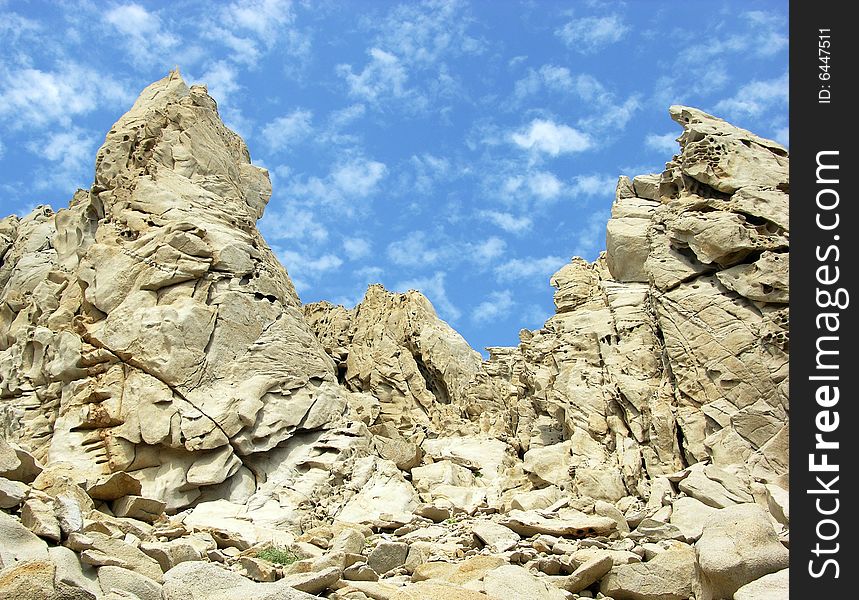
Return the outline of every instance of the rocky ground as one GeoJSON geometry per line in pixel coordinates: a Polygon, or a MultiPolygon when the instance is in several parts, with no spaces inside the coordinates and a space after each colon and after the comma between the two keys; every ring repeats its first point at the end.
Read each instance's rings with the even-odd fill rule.
{"type": "Polygon", "coordinates": [[[491,348],[487,362],[444,322],[421,293],[394,294],[374,285],[353,310],[323,302],[302,306],[288,276],[255,227],[271,192],[267,172],[253,165],[244,142],[224,126],[204,86],[187,87],[176,72],[148,87],[109,133],[96,158],[95,183],[56,213],[45,207],[0,224],[0,598],[214,599],[219,598],[480,599],[759,600],[787,598],[789,531],[788,474],[788,158],[785,148],[695,109],[671,106],[670,115],[682,128],[678,151],[662,173],[619,179],[604,254],[594,264],[575,258],[553,276],[556,312],[539,331],[522,330],[518,348],[491,348]]]}

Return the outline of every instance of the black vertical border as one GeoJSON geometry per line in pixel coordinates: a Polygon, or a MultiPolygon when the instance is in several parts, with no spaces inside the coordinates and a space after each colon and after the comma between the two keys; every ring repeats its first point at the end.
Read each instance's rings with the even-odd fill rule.
{"type": "MultiPolygon", "coordinates": [[[[859,421],[855,410],[859,360],[854,316],[859,306],[855,260],[859,226],[853,180],[857,170],[854,106],[858,106],[855,85],[859,55],[856,41],[859,36],[853,2],[830,0],[793,0],[789,9],[790,153],[790,245],[790,490],[791,512],[790,545],[790,589],[794,598],[854,598],[855,553],[856,489],[859,484],[859,456],[856,441],[859,436],[859,421]],[[826,440],[839,442],[838,450],[817,450],[828,454],[828,463],[839,464],[837,494],[808,493],[821,487],[817,477],[830,484],[833,473],[810,472],[809,455],[815,451],[816,417],[821,409],[815,395],[821,382],[808,379],[822,373],[816,368],[817,340],[820,335],[838,335],[837,371],[840,402],[827,410],[838,412],[839,427],[833,432],[823,434],[826,440]],[[818,288],[817,269],[824,264],[839,266],[840,280],[827,288],[844,287],[850,295],[849,306],[839,311],[840,327],[836,334],[817,329],[817,315],[837,309],[819,307],[816,298],[818,288]],[[824,188],[833,188],[840,194],[838,207],[822,215],[830,224],[836,211],[839,217],[838,230],[825,231],[817,226],[817,193],[824,188]],[[838,151],[837,159],[828,154],[827,163],[838,162],[838,185],[818,184],[816,174],[818,152],[838,151]],[[818,538],[818,524],[829,517],[838,523],[838,537],[827,541],[818,538]],[[819,60],[820,29],[829,29],[830,53],[828,64],[819,60]],[[820,497],[824,510],[832,508],[837,497],[839,510],[831,516],[821,515],[815,503],[820,497]],[[834,250],[825,262],[817,259],[830,245],[838,245],[840,256],[836,263],[834,250]],[[838,573],[831,562],[819,578],[810,571],[820,572],[827,557],[838,562],[838,573]],[[837,552],[814,554],[819,542],[820,548],[837,552]],[[822,90],[831,92],[830,103],[821,102],[827,95],[822,90]]],[[[831,522],[823,524],[820,530],[827,538],[836,531],[831,522]]],[[[826,193],[827,203],[834,197],[826,193]]]]}

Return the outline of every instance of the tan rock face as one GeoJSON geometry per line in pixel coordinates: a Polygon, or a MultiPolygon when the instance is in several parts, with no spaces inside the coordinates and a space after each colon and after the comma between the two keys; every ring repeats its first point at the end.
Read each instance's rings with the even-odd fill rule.
{"type": "Polygon", "coordinates": [[[281,597],[396,598],[563,598],[565,589],[620,598],[754,597],[766,591],[764,576],[784,587],[788,542],[788,161],[786,149],[693,108],[671,107],[669,115],[683,127],[679,150],[662,173],[620,178],[607,232],[607,250],[594,264],[575,257],[551,278],[557,312],[537,331],[522,330],[517,348],[490,348],[486,362],[436,312],[419,291],[395,294],[373,285],[353,310],[323,302],[301,305],[289,277],[255,227],[271,192],[267,172],[251,164],[245,143],[221,123],[215,102],[201,85],[188,88],[176,72],[149,86],[109,133],[96,158],[95,182],[57,213],[41,206],[26,217],[0,219],[0,491],[1,567],[12,589],[24,569],[37,567],[53,587],[45,539],[98,569],[99,585],[171,598],[281,597]],[[290,562],[275,566],[261,550],[290,562]]]}
{"type": "Polygon", "coordinates": [[[4,425],[43,459],[72,461],[87,473],[127,471],[141,481],[144,495],[163,499],[172,510],[193,502],[207,486],[215,486],[239,472],[243,456],[271,449],[302,429],[324,427],[345,410],[345,401],[332,405],[325,386],[336,381],[333,365],[305,323],[297,296],[287,275],[254,227],[271,192],[267,172],[251,164],[244,142],[221,124],[214,102],[201,86],[189,89],[175,73],[145,89],[132,109],[115,124],[98,154],[94,187],[77,193],[69,208],[52,215],[46,208],[19,222],[4,221],[4,249],[0,319],[0,396],[15,416],[4,425]]]}

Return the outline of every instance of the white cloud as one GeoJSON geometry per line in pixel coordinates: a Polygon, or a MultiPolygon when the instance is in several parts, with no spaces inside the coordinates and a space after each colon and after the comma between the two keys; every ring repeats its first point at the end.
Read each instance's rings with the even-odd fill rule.
{"type": "Polygon", "coordinates": [[[528,126],[512,134],[511,139],[517,146],[536,152],[540,152],[554,156],[565,153],[580,152],[591,147],[591,141],[588,135],[566,125],[556,123],[550,120],[534,119],[528,126]]]}
{"type": "Polygon", "coordinates": [[[9,121],[11,129],[40,128],[52,123],[70,127],[74,117],[92,112],[100,108],[126,105],[134,99],[122,84],[103,77],[96,71],[72,62],[61,62],[55,71],[44,71],[32,68],[4,71],[0,83],[0,119],[9,121]]]}
{"type": "Polygon", "coordinates": [[[366,113],[366,109],[365,105],[359,103],[357,104],[352,104],[344,108],[332,112],[329,117],[329,122],[331,127],[338,130],[343,127],[350,124],[361,117],[366,113]]]}
{"type": "Polygon", "coordinates": [[[419,156],[413,155],[410,159],[410,163],[413,167],[415,172],[413,181],[409,182],[410,189],[409,192],[415,192],[426,195],[431,193],[435,186],[435,182],[442,178],[447,178],[451,170],[451,165],[448,159],[428,153],[425,153],[419,156]]]}
{"type": "Polygon", "coordinates": [[[293,203],[288,202],[277,210],[267,210],[260,222],[260,227],[268,239],[281,240],[312,241],[318,243],[324,242],[328,237],[328,232],[325,226],[318,222],[313,212],[301,208],[293,203]]]}
{"type": "Polygon", "coordinates": [[[557,91],[568,92],[575,88],[574,78],[568,68],[549,64],[541,66],[539,70],[530,69],[527,75],[515,83],[513,95],[516,102],[521,102],[528,97],[537,95],[544,88],[550,91],[557,91]]]}
{"type": "Polygon", "coordinates": [[[587,17],[579,19],[574,19],[565,24],[562,28],[556,31],[556,35],[568,46],[582,53],[591,53],[607,45],[615,43],[621,40],[629,30],[628,26],[624,24],[620,16],[616,14],[600,17],[587,17]]]}
{"type": "Polygon", "coordinates": [[[358,260],[371,254],[372,244],[369,240],[357,237],[347,237],[342,242],[345,254],[351,260],[358,260]]]}
{"type": "Polygon", "coordinates": [[[337,73],[345,79],[349,86],[350,95],[359,97],[372,102],[386,96],[401,98],[407,95],[406,83],[408,78],[407,71],[396,56],[378,48],[372,48],[367,52],[370,56],[370,61],[360,73],[353,72],[351,65],[342,64],[337,66],[337,73]]]}
{"type": "Polygon", "coordinates": [[[120,39],[133,62],[138,65],[145,65],[153,63],[160,63],[164,54],[179,46],[180,38],[167,30],[162,23],[160,17],[157,13],[149,11],[139,4],[133,3],[115,6],[104,14],[104,21],[113,27],[120,35],[120,39]]]}
{"type": "Polygon", "coordinates": [[[540,327],[553,315],[552,311],[548,310],[544,307],[537,304],[529,304],[524,310],[520,317],[521,321],[527,326],[540,327]]]}
{"type": "MultiPolygon", "coordinates": [[[[305,59],[310,51],[310,37],[294,26],[296,15],[289,0],[243,0],[225,5],[221,4],[220,10],[213,13],[211,18],[204,20],[201,26],[203,36],[210,41],[224,46],[231,51],[229,58],[233,62],[244,65],[251,69],[256,68],[263,56],[279,46],[283,46],[283,55],[293,61],[305,59]]],[[[287,62],[285,69],[289,70],[294,66],[287,62]]]]}
{"type": "Polygon", "coordinates": [[[494,269],[497,280],[502,282],[519,280],[524,279],[545,279],[547,282],[549,277],[568,261],[561,257],[552,255],[538,258],[512,259],[498,266],[494,269]]]}
{"type": "Polygon", "coordinates": [[[472,20],[463,12],[466,4],[457,0],[434,0],[429,2],[402,4],[394,8],[378,25],[379,34],[375,40],[378,46],[397,54],[406,62],[420,66],[435,67],[440,66],[447,57],[481,53],[485,45],[478,39],[468,35],[467,29],[472,20]]]}
{"type": "Polygon", "coordinates": [[[716,114],[726,115],[730,118],[740,118],[746,116],[753,117],[758,116],[770,109],[787,107],[788,101],[788,93],[789,87],[788,74],[784,72],[782,76],[769,80],[755,80],[743,85],[733,97],[721,100],[714,107],[716,114]]]}
{"type": "Polygon", "coordinates": [[[509,233],[519,234],[523,233],[531,228],[532,222],[529,217],[522,215],[516,215],[507,212],[491,211],[480,211],[478,216],[494,224],[503,230],[509,233]]]}
{"type": "Polygon", "coordinates": [[[279,31],[286,25],[292,22],[295,17],[290,0],[243,0],[238,2],[234,2],[223,8],[222,15],[224,22],[234,25],[242,29],[249,31],[271,46],[275,41],[279,31]]]}
{"type": "Polygon", "coordinates": [[[344,193],[364,198],[374,192],[378,184],[388,171],[386,165],[378,161],[362,160],[353,160],[337,166],[331,173],[332,182],[344,193]]]}
{"type": "Polygon", "coordinates": [[[313,116],[311,111],[297,108],[289,114],[278,118],[264,126],[262,133],[263,138],[271,150],[282,150],[307,137],[314,130],[311,123],[313,116]]]}
{"type": "Polygon", "coordinates": [[[419,267],[433,264],[439,261],[445,253],[444,249],[437,247],[431,247],[427,234],[421,230],[411,233],[402,239],[389,244],[386,251],[389,260],[398,265],[419,267]]]}
{"type": "Polygon", "coordinates": [[[617,181],[617,177],[610,176],[599,174],[590,174],[588,175],[579,175],[574,178],[569,190],[572,196],[577,196],[594,197],[601,196],[614,198],[617,181]]]}
{"type": "Polygon", "coordinates": [[[440,316],[445,319],[451,321],[455,321],[460,318],[462,313],[451,301],[448,296],[445,286],[446,273],[437,270],[432,277],[417,278],[398,282],[394,287],[395,291],[403,292],[413,289],[419,291],[425,295],[439,312],[440,316]]]}
{"type": "Polygon", "coordinates": [[[506,248],[506,242],[500,238],[493,236],[481,242],[468,244],[468,250],[472,259],[481,264],[487,264],[503,255],[506,248]]]}
{"type": "Polygon", "coordinates": [[[471,314],[471,319],[476,323],[486,323],[498,319],[504,318],[508,316],[515,304],[512,293],[508,290],[490,292],[489,298],[476,306],[471,314]]]}
{"type": "Polygon", "coordinates": [[[644,142],[646,147],[662,154],[670,154],[672,155],[678,151],[678,144],[676,140],[677,136],[675,133],[668,133],[660,135],[651,133],[647,135],[644,142]]]}
{"type": "Polygon", "coordinates": [[[241,89],[238,79],[238,69],[226,61],[221,60],[210,64],[199,80],[206,84],[209,94],[221,105],[229,104],[233,94],[241,89]]]}
{"type": "Polygon", "coordinates": [[[93,159],[97,145],[97,136],[78,127],[72,127],[63,131],[53,132],[32,140],[26,144],[27,150],[51,163],[49,167],[41,171],[35,182],[35,189],[46,189],[52,186],[64,189],[70,193],[79,187],[88,187],[92,181],[93,159]]]}
{"type": "Polygon", "coordinates": [[[309,289],[308,282],[316,280],[324,274],[339,269],[344,262],[338,256],[329,253],[313,257],[297,251],[277,249],[277,255],[283,265],[288,271],[296,289],[303,290],[309,289]]]}
{"type": "Polygon", "coordinates": [[[562,192],[564,188],[564,184],[552,173],[543,171],[538,171],[529,175],[528,180],[529,191],[537,197],[544,200],[549,200],[557,198],[562,192]]]}
{"type": "MultiPolygon", "coordinates": [[[[355,157],[333,166],[325,178],[311,177],[304,181],[294,177],[288,187],[287,192],[294,197],[306,199],[314,203],[321,202],[332,204],[341,204],[348,199],[358,199],[368,197],[376,192],[379,184],[387,173],[387,166],[383,163],[359,157],[355,157]]],[[[344,212],[351,212],[354,207],[346,206],[340,206],[344,212]]]]}

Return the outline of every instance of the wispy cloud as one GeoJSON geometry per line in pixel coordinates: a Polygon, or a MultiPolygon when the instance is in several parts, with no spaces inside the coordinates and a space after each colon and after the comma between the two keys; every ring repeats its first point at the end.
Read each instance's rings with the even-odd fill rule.
{"type": "Polygon", "coordinates": [[[422,231],[416,231],[409,234],[404,238],[390,243],[387,247],[386,253],[388,258],[392,263],[403,266],[421,266],[432,265],[440,261],[447,252],[443,247],[431,244],[429,235],[422,231]]]}
{"type": "Polygon", "coordinates": [[[71,126],[74,118],[102,108],[126,104],[133,99],[131,93],[120,83],[103,77],[95,70],[73,62],[60,62],[56,69],[47,71],[34,68],[3,70],[0,76],[0,120],[5,120],[11,129],[40,128],[54,123],[67,127],[71,126]]]}
{"type": "Polygon", "coordinates": [[[396,54],[408,63],[430,67],[435,67],[443,63],[446,59],[467,54],[479,54],[485,49],[485,43],[467,33],[472,20],[467,14],[467,4],[459,0],[432,0],[422,2],[407,3],[396,6],[389,14],[376,24],[377,36],[375,41],[378,46],[396,54]]]}
{"type": "Polygon", "coordinates": [[[366,238],[356,237],[346,237],[342,243],[345,255],[351,260],[359,260],[368,256],[371,254],[372,246],[372,242],[366,238]]]}
{"type": "Polygon", "coordinates": [[[512,293],[508,290],[490,292],[488,298],[476,306],[471,313],[471,320],[476,323],[486,323],[509,316],[515,304],[512,293]]]}
{"type": "Polygon", "coordinates": [[[562,154],[580,152],[591,148],[592,142],[588,135],[564,124],[558,124],[551,120],[539,119],[534,119],[529,125],[511,134],[510,138],[513,143],[521,148],[537,153],[547,154],[554,157],[562,154]]]}
{"type": "Polygon", "coordinates": [[[500,238],[494,236],[480,242],[466,244],[470,259],[482,265],[486,265],[491,263],[496,259],[504,255],[507,245],[505,241],[500,238]]]}
{"type": "Polygon", "coordinates": [[[295,250],[285,250],[275,246],[274,249],[280,261],[287,270],[296,288],[300,292],[307,291],[312,283],[317,281],[326,274],[339,269],[343,263],[342,259],[331,253],[326,253],[318,255],[314,255],[295,250]]]}
{"type": "Polygon", "coordinates": [[[451,174],[451,163],[449,159],[428,153],[424,153],[419,156],[413,155],[409,161],[414,170],[414,176],[413,180],[409,182],[411,194],[415,192],[426,195],[431,193],[435,187],[436,182],[442,179],[448,179],[451,174]]]}
{"type": "Polygon", "coordinates": [[[136,65],[143,66],[159,62],[164,55],[180,45],[180,37],[168,30],[163,23],[158,13],[149,10],[137,3],[116,5],[104,13],[104,21],[114,29],[125,48],[127,54],[136,65]]]}
{"type": "Polygon", "coordinates": [[[394,287],[395,291],[404,292],[413,289],[421,292],[427,297],[438,311],[441,317],[447,320],[454,322],[460,318],[462,314],[461,310],[452,302],[448,296],[445,285],[446,273],[442,271],[437,271],[430,277],[415,278],[398,282],[394,287]]]}
{"type": "Polygon", "coordinates": [[[93,157],[98,144],[98,137],[92,133],[78,127],[71,128],[46,134],[27,143],[27,150],[49,161],[50,165],[42,171],[34,186],[37,189],[46,189],[54,186],[72,192],[77,188],[89,186],[92,181],[93,157]]]}
{"type": "Polygon", "coordinates": [[[283,150],[308,137],[313,130],[312,123],[313,113],[308,110],[298,108],[287,115],[278,118],[264,126],[262,130],[262,136],[269,148],[274,151],[283,150]]]}
{"type": "Polygon", "coordinates": [[[536,258],[520,258],[512,259],[497,266],[494,271],[497,280],[501,282],[507,282],[521,280],[544,280],[548,281],[549,277],[568,261],[557,255],[536,258]]]}
{"type": "Polygon", "coordinates": [[[674,133],[658,134],[651,133],[646,136],[644,143],[645,147],[655,151],[663,155],[672,155],[678,151],[677,134],[674,133]]]}
{"type": "Polygon", "coordinates": [[[627,33],[630,29],[616,13],[600,17],[586,17],[572,20],[556,31],[556,35],[569,47],[584,54],[592,53],[608,45],[619,42],[627,33]]]}
{"type": "Polygon", "coordinates": [[[398,99],[415,94],[406,88],[408,74],[406,68],[395,55],[375,47],[368,50],[370,60],[360,72],[355,72],[350,64],[338,64],[337,73],[348,83],[350,95],[357,97],[369,102],[374,102],[387,97],[398,99]]]}
{"type": "Polygon", "coordinates": [[[577,197],[597,197],[601,196],[613,199],[617,181],[617,177],[601,174],[587,174],[583,175],[578,175],[574,178],[569,190],[570,194],[577,197]]]}
{"type": "Polygon", "coordinates": [[[492,223],[508,233],[521,234],[531,229],[533,223],[530,217],[522,215],[516,215],[512,213],[500,211],[491,211],[487,210],[478,212],[479,217],[492,223]]]}
{"type": "Polygon", "coordinates": [[[292,9],[292,2],[288,0],[244,0],[231,3],[223,8],[221,14],[225,21],[249,32],[269,45],[273,44],[284,26],[294,21],[295,15],[292,9]]]}
{"type": "Polygon", "coordinates": [[[318,243],[325,242],[328,237],[328,229],[318,221],[316,215],[310,210],[303,208],[292,202],[287,202],[266,211],[260,223],[260,227],[266,237],[272,240],[291,240],[318,243]]]}
{"type": "Polygon", "coordinates": [[[733,97],[721,100],[715,105],[714,109],[717,114],[724,115],[730,118],[755,117],[773,108],[783,108],[787,106],[789,89],[788,74],[784,72],[782,76],[769,80],[755,80],[747,83],[741,87],[733,97]]]}
{"type": "MultiPolygon", "coordinates": [[[[369,197],[377,191],[379,184],[387,173],[387,168],[384,163],[361,157],[354,157],[345,161],[334,164],[326,177],[310,177],[306,179],[295,178],[288,184],[287,195],[313,202],[323,202],[331,204],[341,204],[348,199],[361,199],[369,197]]],[[[342,206],[344,212],[351,212],[354,207],[342,206]]]]}

